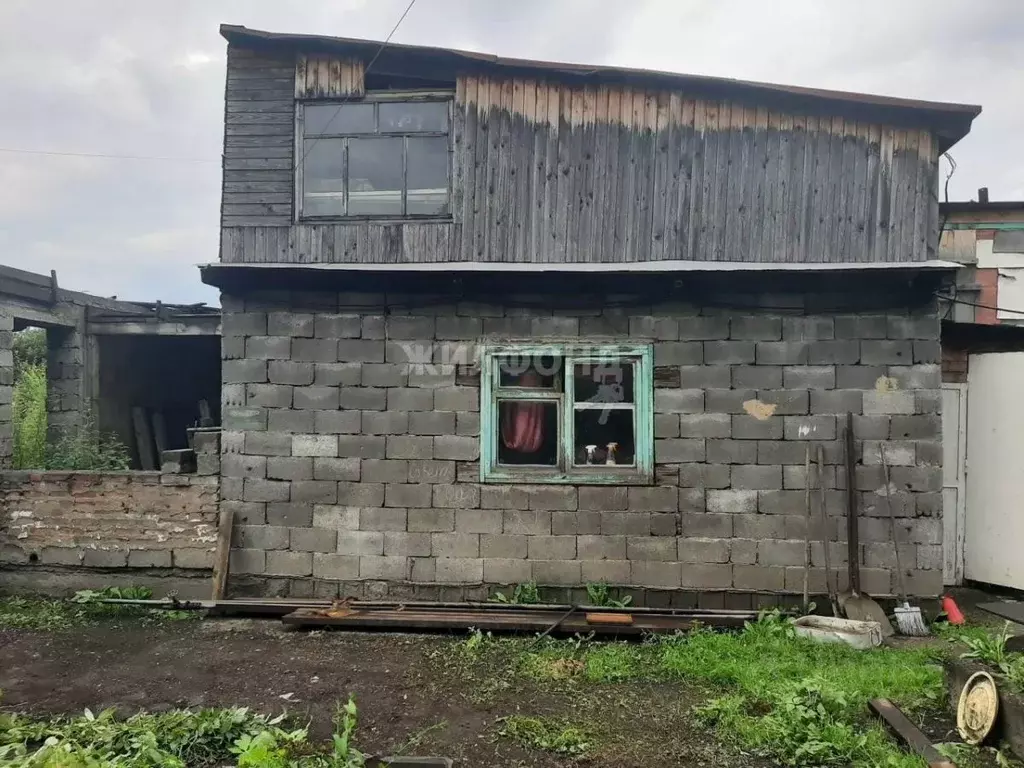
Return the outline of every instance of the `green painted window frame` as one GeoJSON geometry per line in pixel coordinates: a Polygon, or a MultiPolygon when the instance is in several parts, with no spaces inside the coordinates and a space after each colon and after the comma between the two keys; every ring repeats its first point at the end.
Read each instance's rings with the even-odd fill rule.
{"type": "Polygon", "coordinates": [[[483,345],[480,350],[481,372],[481,442],[480,481],[486,483],[537,483],[591,485],[651,485],[654,478],[653,397],[653,348],[651,344],[567,343],[506,343],[483,345]],[[574,466],[574,377],[565,374],[561,391],[553,394],[549,391],[503,388],[499,386],[497,360],[507,356],[545,356],[564,357],[564,371],[572,371],[575,363],[631,361],[634,365],[634,428],[635,458],[633,466],[574,466]],[[557,401],[560,412],[559,463],[554,467],[499,465],[498,460],[498,401],[513,397],[517,400],[557,401]]]}

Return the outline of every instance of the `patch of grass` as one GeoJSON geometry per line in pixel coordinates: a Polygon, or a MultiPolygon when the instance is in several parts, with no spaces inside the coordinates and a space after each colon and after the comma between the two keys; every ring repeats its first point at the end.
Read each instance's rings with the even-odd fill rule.
{"type": "Polygon", "coordinates": [[[585,754],[593,744],[592,738],[583,728],[571,724],[563,720],[540,717],[531,717],[520,715],[511,715],[500,720],[501,728],[498,735],[508,738],[525,747],[571,756],[579,756],[585,754]]]}
{"type": "Polygon", "coordinates": [[[501,592],[496,592],[488,601],[511,604],[537,604],[541,603],[538,587],[536,582],[530,581],[515,585],[511,594],[507,595],[501,592]]]}
{"type": "Polygon", "coordinates": [[[15,469],[32,469],[44,467],[46,459],[47,412],[47,377],[45,364],[28,364],[18,371],[11,406],[13,426],[13,465],[15,469]]]}
{"type": "Polygon", "coordinates": [[[0,713],[0,765],[16,768],[201,768],[234,764],[241,768],[354,768],[364,765],[364,755],[351,746],[358,716],[355,701],[351,699],[339,707],[335,719],[335,732],[328,746],[310,743],[306,729],[284,729],[284,715],[273,718],[253,713],[245,708],[190,710],[178,710],[160,714],[140,714],[120,720],[112,709],[95,715],[87,709],[81,717],[44,720],[0,713]]]}
{"type": "Polygon", "coordinates": [[[200,613],[192,611],[174,611],[150,609],[141,606],[104,604],[98,601],[103,598],[124,597],[126,591],[134,591],[136,599],[145,599],[151,596],[151,592],[141,587],[109,588],[98,591],[87,590],[80,592],[71,600],[58,600],[41,598],[15,597],[0,598],[0,628],[49,631],[58,631],[119,621],[132,621],[147,624],[156,624],[178,621],[190,621],[200,618],[200,613]],[[144,598],[138,598],[138,594],[146,594],[144,598]]]}
{"type": "Polygon", "coordinates": [[[971,626],[953,627],[944,631],[943,635],[952,642],[964,645],[968,650],[961,654],[961,658],[975,660],[989,666],[1019,692],[1024,693],[1024,653],[1007,651],[1007,642],[1012,635],[1010,631],[1011,623],[1007,621],[1001,630],[997,631],[989,627],[981,626],[971,626]]]}

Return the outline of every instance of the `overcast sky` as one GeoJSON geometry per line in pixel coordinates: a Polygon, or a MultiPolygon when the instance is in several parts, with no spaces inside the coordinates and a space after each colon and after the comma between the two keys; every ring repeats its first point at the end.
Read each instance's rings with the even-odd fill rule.
{"type": "MultiPolygon", "coordinates": [[[[409,0],[89,0],[0,0],[0,148],[172,158],[168,160],[87,158],[0,151],[0,262],[39,272],[57,269],[62,286],[130,299],[217,303],[216,291],[201,284],[194,265],[217,260],[225,43],[217,31],[221,21],[269,30],[384,39],[409,0]]],[[[971,134],[951,151],[959,165],[951,183],[951,199],[972,199],[979,186],[989,186],[993,199],[1024,199],[1024,5],[1018,0],[785,0],[418,0],[393,39],[398,42],[480,50],[507,56],[648,68],[984,105],[971,134]]]]}

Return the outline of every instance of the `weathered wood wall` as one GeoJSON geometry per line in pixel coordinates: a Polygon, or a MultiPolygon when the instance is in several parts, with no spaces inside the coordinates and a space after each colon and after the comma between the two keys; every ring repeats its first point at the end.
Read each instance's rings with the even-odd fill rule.
{"type": "Polygon", "coordinates": [[[513,262],[631,262],[667,259],[746,262],[890,262],[934,259],[938,219],[936,185],[938,146],[929,131],[891,127],[833,117],[791,115],[745,104],[687,99],[684,93],[607,86],[581,88],[535,80],[461,76],[456,87],[453,132],[453,213],[450,221],[409,223],[347,222],[292,225],[293,102],[295,92],[337,94],[353,87],[351,63],[319,62],[331,85],[320,88],[303,62],[263,59],[237,50],[229,55],[222,259],[227,262],[374,262],[504,261],[513,262]]]}

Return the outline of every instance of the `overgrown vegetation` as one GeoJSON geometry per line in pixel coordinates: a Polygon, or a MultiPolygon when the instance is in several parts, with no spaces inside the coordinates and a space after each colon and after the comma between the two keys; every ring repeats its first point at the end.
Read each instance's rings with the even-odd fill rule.
{"type": "Polygon", "coordinates": [[[152,624],[197,619],[201,615],[197,612],[149,609],[143,606],[108,604],[99,602],[103,599],[148,599],[152,597],[152,591],[145,587],[110,587],[100,590],[80,590],[71,600],[63,600],[17,597],[0,598],[0,628],[31,630],[56,631],[120,621],[133,621],[152,624]]]}
{"type": "Polygon", "coordinates": [[[499,735],[510,739],[523,746],[566,755],[575,756],[583,755],[591,746],[591,740],[582,728],[562,720],[538,717],[529,717],[521,715],[513,715],[501,719],[501,728],[499,735]]]}
{"type": "Polygon", "coordinates": [[[131,459],[127,447],[113,434],[100,431],[91,412],[87,410],[82,413],[80,425],[58,431],[55,442],[47,448],[45,465],[47,469],[56,470],[101,471],[121,471],[129,469],[131,459]]]}
{"type": "Polygon", "coordinates": [[[13,466],[17,469],[42,468],[46,464],[47,408],[46,404],[47,384],[46,368],[42,365],[36,364],[23,367],[16,375],[12,404],[13,438],[13,466]]]}
{"type": "Polygon", "coordinates": [[[1024,693],[1024,653],[1007,651],[1007,643],[1012,634],[1010,630],[1011,624],[1008,620],[1001,630],[995,632],[985,627],[956,627],[951,625],[942,635],[951,641],[961,643],[969,649],[961,654],[961,658],[975,660],[991,667],[1009,683],[1017,692],[1024,693]]]}
{"type": "Polygon", "coordinates": [[[31,328],[15,333],[13,340],[13,351],[15,380],[28,368],[35,367],[45,367],[47,359],[47,343],[45,330],[40,328],[31,328]]]}
{"type": "Polygon", "coordinates": [[[619,599],[614,598],[611,593],[609,586],[603,582],[594,583],[590,582],[586,584],[586,589],[588,596],[589,604],[598,607],[603,607],[626,608],[632,601],[632,597],[627,595],[619,599]]]}
{"type": "Polygon", "coordinates": [[[489,600],[495,602],[513,604],[537,604],[541,603],[538,587],[535,582],[531,581],[515,585],[511,594],[507,595],[501,592],[495,593],[489,600]]]}
{"type": "Polygon", "coordinates": [[[141,714],[121,720],[110,709],[96,715],[87,710],[81,717],[44,720],[0,713],[0,765],[12,768],[202,768],[232,764],[242,768],[356,768],[365,764],[365,756],[351,745],[357,722],[357,707],[351,696],[346,704],[338,708],[334,721],[336,730],[329,745],[310,743],[306,728],[286,729],[284,715],[272,718],[254,713],[245,708],[190,710],[177,710],[159,714],[141,714]]]}

